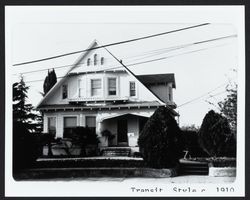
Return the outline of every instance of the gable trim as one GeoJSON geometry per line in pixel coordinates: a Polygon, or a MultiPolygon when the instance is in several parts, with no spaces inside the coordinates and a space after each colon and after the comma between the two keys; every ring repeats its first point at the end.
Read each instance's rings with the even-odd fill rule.
{"type": "MultiPolygon", "coordinates": [[[[67,72],[66,72],[62,79],[55,84],[49,91],[40,101],[35,108],[36,109],[38,109],[45,100],[53,93],[55,89],[59,88],[69,75],[70,71],[72,71],[89,53],[91,51],[86,51],[83,55],[82,54],[67,72]]],[[[92,50],[97,44],[97,40],[95,39],[89,46],[87,49],[91,49],[92,50]]]]}

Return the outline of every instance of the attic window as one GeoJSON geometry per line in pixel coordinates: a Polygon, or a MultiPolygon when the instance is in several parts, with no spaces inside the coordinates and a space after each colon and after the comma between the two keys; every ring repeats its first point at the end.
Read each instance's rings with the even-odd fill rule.
{"type": "Polygon", "coordinates": [[[104,57],[101,57],[101,65],[105,64],[104,63],[104,57]]]}
{"type": "Polygon", "coordinates": [[[87,60],[87,66],[89,66],[91,61],[91,59],[89,57],[87,60]]]}
{"type": "Polygon", "coordinates": [[[94,65],[97,65],[97,54],[94,54],[94,65]]]}

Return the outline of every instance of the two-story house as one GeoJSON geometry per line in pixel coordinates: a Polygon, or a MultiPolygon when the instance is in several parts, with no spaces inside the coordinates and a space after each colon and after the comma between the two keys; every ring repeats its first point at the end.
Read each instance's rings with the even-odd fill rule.
{"type": "Polygon", "coordinates": [[[176,116],[178,114],[173,110],[177,107],[173,101],[173,88],[175,88],[175,81],[174,74],[164,74],[134,75],[129,69],[116,59],[113,56],[106,48],[98,48],[98,42],[94,41],[88,48],[93,49],[83,53],[67,73],[46,95],[38,104],[37,109],[43,112],[44,120],[44,132],[55,132],[56,137],[64,138],[64,129],[68,127],[83,126],[87,126],[96,130],[96,134],[100,137],[101,142],[99,147],[112,146],[127,146],[136,148],[138,136],[146,121],[154,112],[158,107],[165,106],[176,116]],[[102,130],[108,130],[115,135],[114,139],[108,144],[101,134],[102,130]]]}

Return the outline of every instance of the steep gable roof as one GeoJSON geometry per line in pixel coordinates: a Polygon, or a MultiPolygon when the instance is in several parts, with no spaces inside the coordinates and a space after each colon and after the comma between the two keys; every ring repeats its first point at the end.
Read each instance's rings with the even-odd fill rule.
{"type": "Polygon", "coordinates": [[[78,71],[75,69],[79,68],[79,67],[84,59],[85,59],[87,55],[91,53],[91,48],[92,49],[98,49],[95,47],[100,47],[100,49],[103,49],[111,55],[119,66],[121,66],[126,72],[132,76],[140,83],[144,86],[146,90],[147,90],[158,100],[160,104],[165,105],[165,104],[153,91],[149,89],[145,83],[140,80],[142,78],[145,82],[145,77],[148,81],[151,80],[152,82],[153,78],[151,77],[150,79],[148,75],[146,75],[143,79],[142,76],[137,76],[132,72],[121,62],[106,48],[101,45],[100,44],[97,40],[94,40],[88,48],[90,51],[87,51],[82,54],[79,58],[65,74],[62,79],[55,84],[48,93],[44,96],[42,100],[38,103],[37,108],[39,108],[54,92],[55,91],[60,87],[70,74],[72,72],[78,71]]]}
{"type": "MultiPolygon", "coordinates": [[[[41,100],[36,107],[37,108],[42,105],[43,102],[50,97],[57,88],[59,88],[66,79],[70,72],[79,65],[84,58],[88,55],[90,51],[87,51],[83,53],[79,58],[72,66],[64,75],[62,79],[55,84],[49,91],[41,100]]],[[[97,46],[98,44],[97,45],[97,40],[94,40],[89,46],[87,49],[91,49],[97,46]]]]}

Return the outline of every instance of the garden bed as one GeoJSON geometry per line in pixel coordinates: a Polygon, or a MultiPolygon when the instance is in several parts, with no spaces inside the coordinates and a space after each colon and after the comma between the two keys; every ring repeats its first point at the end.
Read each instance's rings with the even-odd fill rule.
{"type": "Polygon", "coordinates": [[[230,157],[219,157],[215,158],[207,157],[209,158],[202,157],[198,157],[196,158],[191,158],[186,160],[188,161],[192,161],[203,162],[207,162],[210,168],[211,167],[236,167],[236,158],[230,157]]]}

